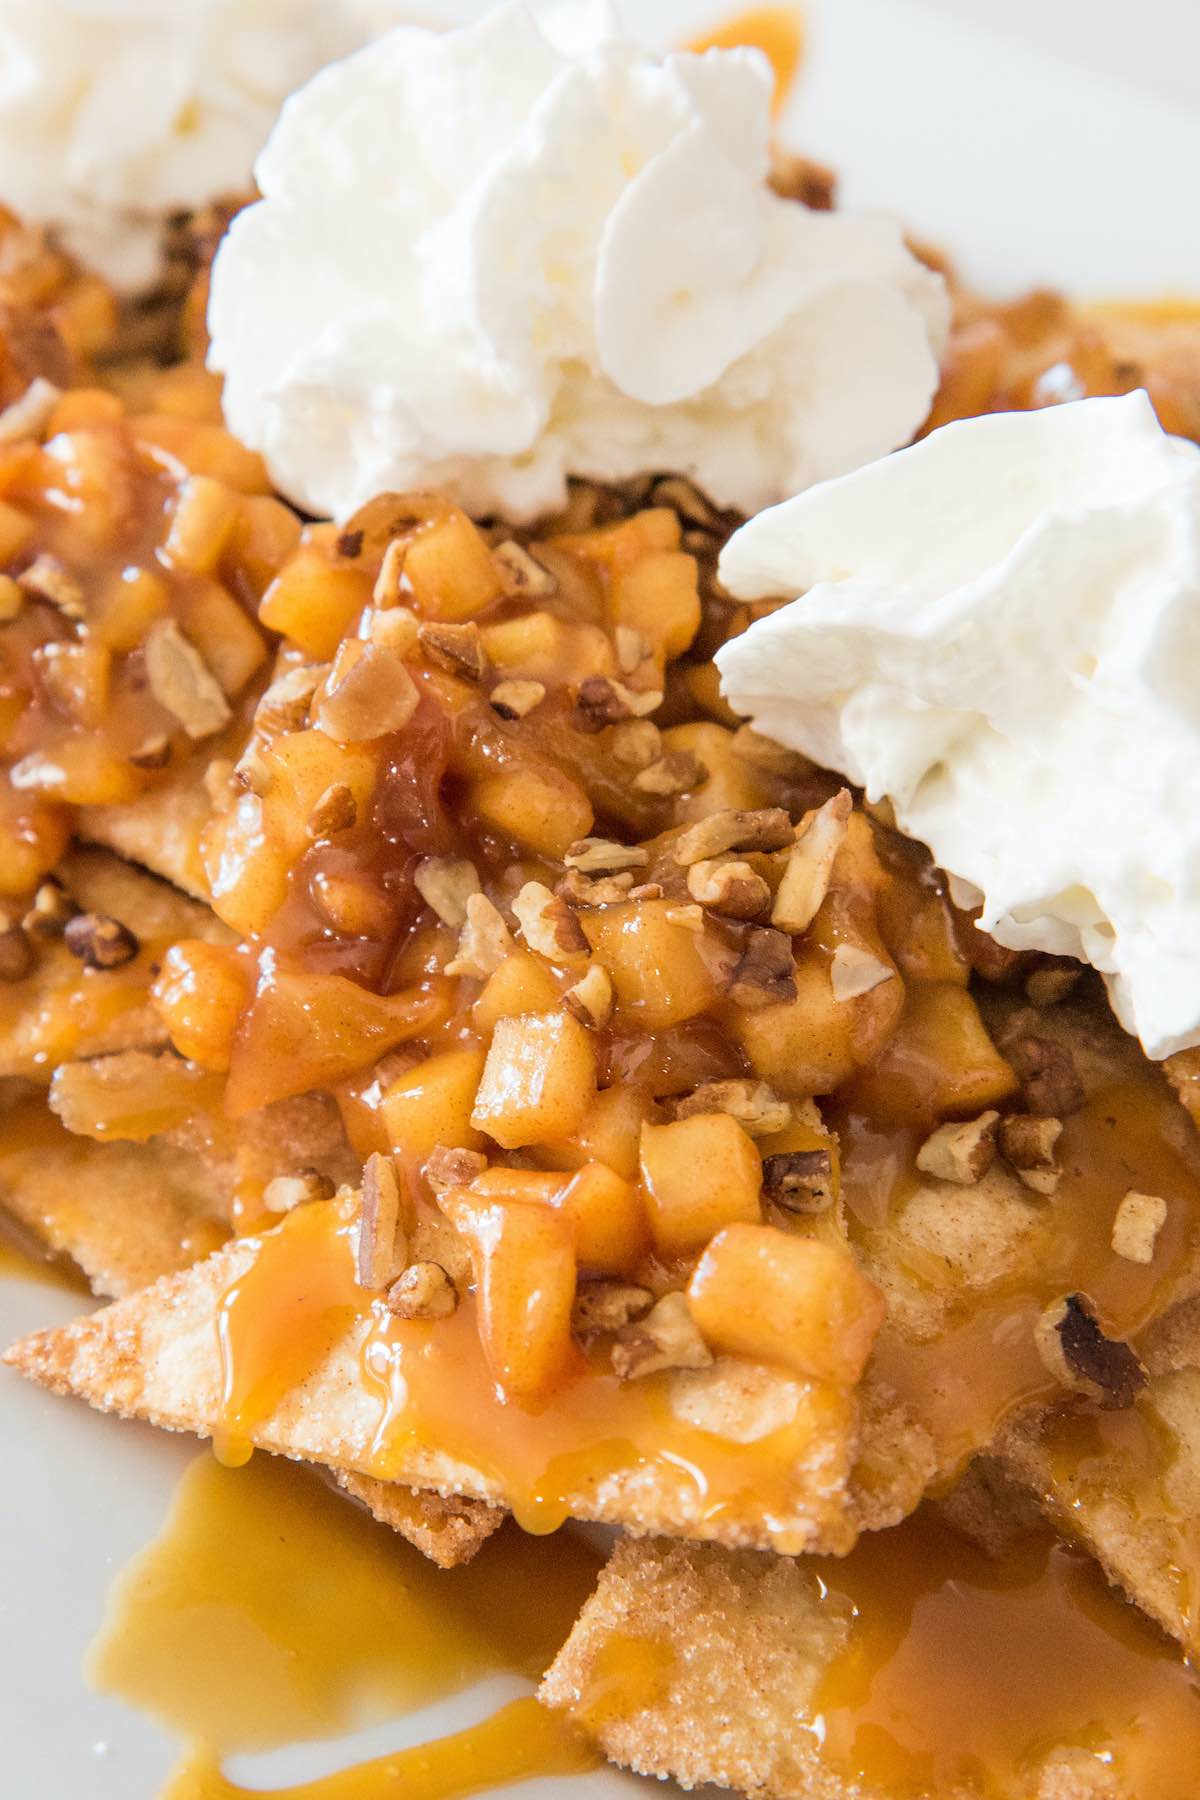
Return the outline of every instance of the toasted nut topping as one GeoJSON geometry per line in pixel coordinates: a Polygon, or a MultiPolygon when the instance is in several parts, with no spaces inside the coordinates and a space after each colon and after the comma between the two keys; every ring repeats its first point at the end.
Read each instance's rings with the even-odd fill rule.
{"type": "Polygon", "coordinates": [[[1074,1293],[1052,1303],[1043,1312],[1035,1327],[1035,1341],[1044,1366],[1061,1385],[1087,1396],[1104,1410],[1130,1407],[1147,1382],[1146,1372],[1130,1347],[1122,1341],[1106,1337],[1100,1327],[1093,1303],[1084,1294],[1074,1293]]]}
{"type": "Polygon", "coordinates": [[[454,959],[446,965],[446,974],[486,979],[515,947],[513,939],[501,915],[491,901],[480,892],[467,897],[465,918],[454,959]]]}
{"type": "Polygon", "coordinates": [[[1069,965],[1051,965],[1033,970],[1025,980],[1025,993],[1034,1006],[1047,1007],[1057,1004],[1071,993],[1078,983],[1082,972],[1080,968],[1069,965]]]}
{"type": "Polygon", "coordinates": [[[374,584],[372,598],[375,606],[385,610],[399,607],[401,591],[401,580],[408,543],[401,537],[394,537],[387,545],[382,556],[379,574],[374,584]]]}
{"type": "Polygon", "coordinates": [[[19,981],[29,974],[34,964],[34,949],[27,935],[18,925],[7,923],[0,930],[0,982],[10,983],[19,981]]]}
{"type": "Polygon", "coordinates": [[[600,1332],[617,1331],[648,1312],[653,1302],[653,1292],[643,1287],[610,1280],[597,1280],[581,1283],[577,1290],[572,1313],[572,1330],[582,1338],[600,1332]]]}
{"type": "Polygon", "coordinates": [[[41,554],[17,578],[18,585],[28,594],[51,603],[67,618],[75,622],[83,621],[87,615],[82,586],[53,555],[41,554]]]}
{"type": "Polygon", "coordinates": [[[423,1174],[430,1187],[436,1192],[459,1186],[466,1186],[487,1168],[486,1156],[474,1151],[442,1145],[436,1145],[423,1165],[423,1174]]]}
{"type": "Polygon", "coordinates": [[[793,828],[787,812],[781,808],[766,808],[752,811],[725,810],[713,814],[686,829],[676,841],[674,852],[676,862],[684,867],[712,858],[719,857],[732,850],[776,850],[793,841],[793,828]]]}
{"type": "Polygon", "coordinates": [[[1065,1046],[1051,1039],[1030,1034],[1020,1038],[1007,1047],[1007,1055],[1021,1080],[1027,1107],[1033,1113],[1063,1118],[1078,1110],[1084,1104],[1084,1094],[1071,1053],[1065,1046]]]}
{"type": "Polygon", "coordinates": [[[434,663],[465,680],[476,683],[481,680],[489,668],[478,625],[474,622],[460,623],[422,623],[418,629],[418,640],[424,654],[434,663]]]}
{"type": "Polygon", "coordinates": [[[25,595],[16,581],[9,575],[0,575],[0,624],[10,623],[20,615],[25,603],[25,595]]]}
{"type": "Polygon", "coordinates": [[[724,1113],[734,1118],[751,1137],[765,1136],[785,1129],[792,1121],[792,1109],[789,1103],[777,1095],[765,1081],[735,1078],[704,1083],[690,1094],[676,1100],[671,1107],[672,1116],[677,1119],[708,1113],[724,1113]]]}
{"type": "Polygon", "coordinates": [[[512,540],[497,545],[493,552],[503,589],[511,597],[541,597],[557,592],[558,582],[554,575],[527,550],[512,540]]]}
{"type": "Polygon", "coordinates": [[[138,748],[130,754],[128,760],[136,767],[147,770],[156,770],[164,767],[171,761],[171,748],[169,739],[164,735],[160,734],[147,738],[138,748]]]}
{"type": "Polygon", "coordinates": [[[664,915],[668,923],[698,933],[704,932],[705,920],[703,908],[699,904],[692,903],[668,909],[664,915]]]}
{"type": "Polygon", "coordinates": [[[613,1370],[621,1380],[637,1379],[662,1370],[706,1367],[712,1363],[713,1357],[691,1315],[685,1295],[680,1292],[672,1292],[663,1296],[643,1318],[620,1329],[612,1347],[613,1370]]]}
{"type": "Polygon", "coordinates": [[[1114,1219],[1111,1238],[1112,1249],[1117,1256],[1137,1264],[1150,1264],[1153,1260],[1157,1239],[1168,1213],[1167,1201],[1160,1196],[1130,1190],[1125,1195],[1117,1209],[1114,1219]]]}
{"type": "Polygon", "coordinates": [[[401,1229],[399,1185],[391,1158],[374,1152],[364,1165],[357,1251],[357,1279],[360,1286],[375,1291],[383,1289],[407,1260],[405,1236],[401,1229]]]}
{"type": "Polygon", "coordinates": [[[511,720],[519,719],[529,714],[545,698],[546,690],[544,684],[535,680],[513,679],[500,682],[493,688],[489,697],[491,706],[501,717],[511,720]]]}
{"type": "Polygon", "coordinates": [[[642,901],[655,900],[662,897],[663,891],[661,884],[654,882],[632,885],[628,892],[628,898],[632,901],[642,901]]]}
{"type": "Polygon", "coordinates": [[[633,674],[648,657],[652,648],[646,637],[639,631],[627,625],[618,624],[613,634],[618,666],[624,674],[633,674]]]}
{"type": "Polygon", "coordinates": [[[1000,1146],[1002,1154],[1027,1188],[1044,1195],[1053,1194],[1059,1185],[1061,1174],[1055,1152],[1063,1127],[1061,1119],[1029,1114],[1014,1114],[1003,1118],[1000,1127],[1000,1146]]]}
{"type": "Polygon", "coordinates": [[[372,1073],[374,1081],[383,1090],[416,1067],[424,1058],[422,1051],[413,1045],[405,1045],[388,1052],[373,1065],[372,1073]]]}
{"type": "Polygon", "coordinates": [[[719,530],[721,526],[719,515],[702,493],[688,480],[679,476],[667,476],[657,480],[651,491],[651,502],[657,506],[669,507],[676,511],[681,520],[710,532],[719,530]]]}
{"type": "Polygon", "coordinates": [[[456,929],[462,927],[467,917],[468,902],[472,896],[481,892],[479,878],[473,863],[466,859],[426,857],[417,864],[413,878],[417,891],[442,922],[456,929]]]}
{"type": "Polygon", "coordinates": [[[606,676],[595,675],[587,678],[580,684],[576,697],[577,722],[584,728],[596,732],[638,716],[633,694],[624,684],[606,676]]]}
{"type": "Polygon", "coordinates": [[[229,704],[219,684],[198,651],[182,633],[173,619],[156,622],[148,635],[144,648],[146,672],[151,692],[160,705],[178,719],[189,737],[197,741],[222,729],[232,716],[229,704]]]}
{"type": "Polygon", "coordinates": [[[613,875],[591,879],[573,867],[556,885],[556,891],[569,905],[579,908],[593,908],[618,903],[628,899],[633,885],[632,873],[627,871],[613,875]]]}
{"type": "Polygon", "coordinates": [[[438,1319],[448,1317],[456,1310],[458,1303],[457,1289],[446,1270],[435,1261],[412,1263],[387,1290],[386,1305],[392,1314],[403,1319],[438,1319]]]}
{"type": "Polygon", "coordinates": [[[276,1177],[267,1183],[263,1193],[263,1203],[267,1210],[276,1213],[286,1213],[303,1204],[331,1199],[335,1191],[333,1182],[317,1170],[309,1168],[292,1175],[276,1177]]]}
{"type": "Polygon", "coordinates": [[[742,725],[734,732],[730,744],[732,751],[745,761],[769,773],[785,779],[797,780],[809,772],[813,766],[802,755],[783,746],[747,725],[742,725]]]}
{"type": "Polygon", "coordinates": [[[992,1109],[967,1122],[946,1124],[934,1131],[921,1147],[916,1158],[918,1169],[939,1179],[966,1186],[976,1184],[993,1164],[997,1151],[999,1114],[992,1109]]]}
{"type": "Polygon", "coordinates": [[[735,860],[707,859],[691,864],[687,874],[687,887],[694,900],[712,910],[733,918],[746,919],[758,917],[767,911],[771,900],[771,891],[766,881],[746,862],[735,860]]]}
{"type": "Polygon", "coordinates": [[[649,862],[649,851],[641,846],[626,846],[614,841],[595,837],[587,837],[570,844],[563,858],[566,867],[586,873],[610,873],[641,867],[649,862]]]}
{"type": "Polygon", "coordinates": [[[412,653],[418,642],[418,622],[416,616],[408,609],[397,605],[382,610],[378,605],[369,613],[369,635],[372,643],[404,658],[412,653]]]}
{"type": "Polygon", "coordinates": [[[255,729],[268,737],[300,730],[308,721],[313,696],[328,672],[326,664],[313,664],[293,668],[276,677],[264,692],[255,713],[255,729]]]}
{"type": "Polygon", "coordinates": [[[89,968],[97,970],[111,970],[126,964],[138,954],[140,944],[133,932],[113,918],[93,913],[78,913],[66,923],[63,935],[67,948],[89,968]]]}
{"type": "Polygon", "coordinates": [[[708,778],[708,769],[702,761],[689,751],[672,751],[634,775],[633,787],[638,791],[658,796],[668,797],[692,791],[701,786],[708,778]]]}
{"type": "Polygon", "coordinates": [[[529,948],[553,963],[582,966],[587,963],[589,952],[588,941],[577,919],[565,901],[540,882],[532,881],[524,884],[512,901],[512,911],[529,948]]]}
{"type": "Polygon", "coordinates": [[[795,1214],[818,1215],[828,1210],[833,1201],[832,1160],[829,1151],[819,1150],[781,1152],[765,1157],[763,1163],[763,1196],[782,1211],[795,1214]]]}
{"type": "Polygon", "coordinates": [[[48,878],[40,884],[35,893],[32,905],[21,921],[23,930],[31,936],[47,938],[61,937],[69,921],[81,910],[59,880],[48,878]]]}
{"type": "Polygon", "coordinates": [[[614,1000],[612,981],[607,971],[601,964],[593,963],[581,980],[568,989],[564,995],[564,1004],[567,1010],[584,1025],[593,1029],[601,1029],[607,1024],[612,1012],[614,1000]]]}
{"type": "Polygon", "coordinates": [[[614,759],[631,768],[644,771],[662,758],[662,738],[659,729],[649,720],[629,719],[614,726],[609,746],[614,759]]]}
{"type": "Polygon", "coordinates": [[[35,376],[23,394],[0,412],[0,444],[9,444],[25,438],[40,438],[61,396],[62,390],[43,376],[35,376]]]}
{"type": "Polygon", "coordinates": [[[419,703],[419,693],[404,662],[395,652],[370,643],[360,646],[355,642],[356,655],[350,660],[339,655],[326,690],[315,706],[315,724],[339,743],[364,742],[404,728],[419,703]]]}
{"type": "Polygon", "coordinates": [[[308,818],[306,828],[308,836],[315,841],[352,828],[357,821],[357,805],[351,789],[345,783],[334,783],[321,794],[308,818]]]}
{"type": "Polygon", "coordinates": [[[773,925],[794,934],[807,930],[827,895],[836,858],[845,840],[852,805],[850,793],[844,789],[808,817],[798,829],[797,840],[789,852],[786,866],[776,894],[771,916],[773,925]]]}
{"type": "Polygon", "coordinates": [[[336,546],[337,554],[342,558],[348,560],[355,560],[361,555],[365,533],[360,529],[349,529],[342,532],[336,540],[336,546]]]}
{"type": "Polygon", "coordinates": [[[830,978],[835,1000],[842,1003],[858,998],[895,976],[895,968],[857,946],[844,943],[836,947],[830,964],[830,978]]]}
{"type": "Polygon", "coordinates": [[[728,993],[734,1003],[748,1010],[757,1010],[776,1003],[795,999],[797,991],[791,937],[771,928],[754,928],[749,931],[747,947],[730,972],[728,993]]]}

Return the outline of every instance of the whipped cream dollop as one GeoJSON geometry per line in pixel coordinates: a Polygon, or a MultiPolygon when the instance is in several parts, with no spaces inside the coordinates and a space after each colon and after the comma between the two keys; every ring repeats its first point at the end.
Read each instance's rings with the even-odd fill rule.
{"type": "Polygon", "coordinates": [[[360,0],[0,0],[0,199],[30,221],[55,227],[69,248],[125,291],[150,286],[158,270],[163,216],[251,188],[253,160],[266,140],[284,97],[331,59],[365,42],[371,26],[360,0]]]}
{"type": "Polygon", "coordinates": [[[437,486],[475,510],[521,520],[561,505],[568,473],[615,481],[652,469],[690,474],[720,504],[751,510],[907,442],[928,410],[948,318],[944,284],[907,251],[897,225],[883,219],[819,213],[775,196],[766,185],[772,78],[764,56],[748,49],[657,57],[621,37],[605,5],[562,7],[538,18],[515,2],[456,32],[400,28],[320,75],[289,100],[256,169],[263,200],[237,218],[216,262],[209,318],[212,366],[224,373],[226,414],[234,432],[264,454],[280,489],[311,510],[342,516],[380,490],[437,486]]]}
{"type": "Polygon", "coordinates": [[[803,594],[726,645],[718,656],[726,697],[760,729],[863,785],[870,799],[891,798],[901,829],[926,843],[1001,944],[1079,957],[1104,973],[1117,1016],[1155,1058],[1200,1041],[1200,448],[1162,432],[1146,394],[1138,393],[949,424],[916,446],[761,514],[732,537],[721,559],[720,580],[740,598],[803,594]]]}

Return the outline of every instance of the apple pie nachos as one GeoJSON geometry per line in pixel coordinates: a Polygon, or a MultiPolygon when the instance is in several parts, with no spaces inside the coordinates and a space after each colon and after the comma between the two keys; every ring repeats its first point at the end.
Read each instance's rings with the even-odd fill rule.
{"type": "MultiPolygon", "coordinates": [[[[1200,1489],[1200,1167],[1194,1054],[1153,1065],[1115,1023],[1096,977],[1067,959],[1005,949],[980,932],[926,852],[839,778],[755,732],[722,699],[712,655],[776,604],[731,601],[715,567],[737,518],[672,471],[616,487],[574,482],[566,511],[531,528],[474,518],[437,493],[381,494],[343,521],[299,517],[222,422],[218,385],[194,358],[159,366],[123,344],[115,299],[8,219],[0,284],[0,749],[0,1202],[109,1304],[8,1350],[21,1373],[100,1408],[206,1438],[231,1462],[258,1450],[313,1463],[439,1563],[468,1559],[508,1512],[533,1533],[584,1519],[620,1527],[618,1547],[542,1691],[619,1763],[786,1800],[1010,1793],[1050,1800],[1175,1800],[1154,1743],[1120,1711],[1119,1614],[1153,1714],[1200,1756],[1200,1714],[1184,1676],[1133,1609],[1194,1650],[1200,1489]],[[1074,1678],[1040,1670],[1017,1753],[949,1730],[933,1760],[881,1750],[867,1691],[914,1608],[950,1583],[1034,1623],[1075,1594],[1065,1655],[1094,1662],[1104,1726],[1076,1708],[1074,1678]]],[[[1170,430],[1200,438],[1200,327],[1185,320],[1076,309],[1050,295],[995,309],[962,292],[931,422],[1145,385],[1170,430]]],[[[943,1668],[950,1711],[970,1689],[943,1668]]]]}

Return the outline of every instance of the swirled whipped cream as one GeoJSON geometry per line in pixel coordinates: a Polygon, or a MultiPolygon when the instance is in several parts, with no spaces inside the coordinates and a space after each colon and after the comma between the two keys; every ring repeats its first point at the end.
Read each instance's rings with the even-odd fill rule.
{"type": "Polygon", "coordinates": [[[849,776],[873,798],[890,797],[901,829],[924,842],[982,910],[980,925],[1005,945],[1076,956],[1103,970],[1117,1016],[1155,1058],[1200,1041],[1200,448],[1162,432],[1145,393],[953,423],[909,449],[759,515],[731,538],[720,564],[721,581],[737,596],[803,595],[725,646],[718,656],[726,696],[764,732],[849,776]]]}
{"type": "Polygon", "coordinates": [[[124,290],[135,291],[153,283],[158,267],[163,216],[250,188],[252,167],[286,95],[329,60],[362,44],[369,31],[353,0],[0,0],[0,198],[29,220],[55,227],[70,249],[124,290]]]}
{"type": "Polygon", "coordinates": [[[561,504],[568,473],[613,480],[658,468],[689,474],[721,504],[751,510],[907,442],[927,411],[948,316],[943,283],[911,255],[891,221],[809,211],[766,187],[772,75],[758,51],[654,56],[621,37],[604,5],[566,7],[538,18],[515,2],[456,32],[400,28],[318,76],[288,102],[255,171],[264,199],[237,219],[217,259],[209,318],[213,366],[223,372],[230,427],[264,455],[281,490],[310,509],[342,516],[380,489],[438,486],[476,511],[523,519],[561,504]]]}

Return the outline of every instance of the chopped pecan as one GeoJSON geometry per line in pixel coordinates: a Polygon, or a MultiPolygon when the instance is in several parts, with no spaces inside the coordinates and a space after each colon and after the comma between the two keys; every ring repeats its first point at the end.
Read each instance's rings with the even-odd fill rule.
{"type": "Polygon", "coordinates": [[[300,730],[307,724],[312,699],[328,671],[326,664],[310,664],[291,668],[276,677],[264,692],[255,713],[255,728],[269,738],[300,730]]]}
{"type": "Polygon", "coordinates": [[[1013,1114],[1004,1118],[1000,1125],[1000,1147],[1003,1155],[1025,1186],[1043,1195],[1052,1195],[1059,1185],[1061,1174],[1056,1155],[1056,1147],[1064,1125],[1060,1119],[1032,1114],[1013,1114]]]}
{"type": "Polygon", "coordinates": [[[1165,1198],[1131,1189],[1125,1194],[1116,1211],[1111,1234],[1112,1249],[1117,1256],[1137,1264],[1148,1265],[1153,1261],[1158,1235],[1167,1218],[1168,1206],[1165,1198]]]}
{"type": "Polygon", "coordinates": [[[1044,1310],[1035,1327],[1035,1341],[1044,1366],[1063,1386],[1085,1395],[1104,1410],[1130,1407],[1146,1384],[1146,1372],[1131,1348],[1124,1341],[1107,1337],[1099,1325],[1094,1305],[1087,1296],[1076,1292],[1052,1303],[1044,1310]]]}
{"type": "Polygon", "coordinates": [[[183,634],[173,619],[157,621],[148,635],[144,647],[145,666],[150,689],[155,699],[179,721],[187,735],[196,741],[222,730],[232,716],[226,696],[200,653],[183,634]]]}
{"type": "Polygon", "coordinates": [[[565,992],[563,999],[566,1009],[585,1026],[594,1029],[601,1029],[607,1024],[612,1012],[614,1001],[612,981],[606,969],[601,964],[593,963],[581,979],[565,992]]]}
{"type": "Polygon", "coordinates": [[[713,1358],[690,1312],[685,1295],[678,1291],[665,1294],[643,1318],[619,1329],[612,1347],[612,1367],[620,1380],[636,1379],[664,1370],[701,1368],[711,1365],[713,1358]]]}
{"type": "Polygon", "coordinates": [[[732,918],[749,919],[759,917],[767,911],[771,901],[771,893],[767,882],[745,861],[716,858],[692,863],[687,872],[687,887],[694,901],[711,910],[732,918]]]}
{"type": "Polygon", "coordinates": [[[407,1248],[402,1228],[399,1185],[391,1158],[376,1152],[369,1156],[364,1167],[357,1244],[357,1279],[360,1286],[372,1291],[382,1290],[407,1261],[407,1248]]]}
{"type": "Polygon", "coordinates": [[[571,867],[556,885],[556,891],[568,904],[578,908],[592,908],[619,903],[628,899],[633,883],[632,872],[626,871],[612,875],[590,878],[578,869],[571,867]]]}
{"type": "Polygon", "coordinates": [[[652,488],[650,497],[653,505],[672,508],[682,521],[710,532],[721,530],[721,520],[717,511],[693,483],[681,476],[666,476],[657,480],[652,488]]]}
{"type": "Polygon", "coordinates": [[[752,927],[749,932],[746,949],[730,970],[728,992],[732,1001],[748,1011],[795,999],[797,992],[791,937],[772,928],[752,927]]]}
{"type": "Polygon", "coordinates": [[[492,553],[505,591],[510,597],[542,597],[554,593],[558,587],[558,580],[531,552],[514,541],[510,540],[496,546],[492,553]]]}
{"type": "Polygon", "coordinates": [[[571,843],[564,855],[564,864],[585,874],[594,873],[610,874],[644,866],[649,862],[649,852],[644,846],[627,846],[615,841],[594,837],[588,837],[571,843]]]}
{"type": "Polygon", "coordinates": [[[772,922],[777,928],[796,934],[808,928],[827,895],[836,858],[846,838],[852,803],[848,790],[843,789],[803,821],[788,855],[772,908],[772,922]]]}
{"type": "Polygon", "coordinates": [[[895,976],[895,967],[857,946],[842,942],[834,951],[830,966],[830,979],[835,1000],[844,1003],[862,996],[895,976]]]}
{"type": "Polygon", "coordinates": [[[63,935],[68,950],[89,968],[97,970],[111,970],[126,964],[137,955],[140,947],[137,937],[125,926],[112,917],[86,912],[77,914],[67,922],[63,935]]]}
{"type": "Polygon", "coordinates": [[[593,732],[637,718],[643,717],[657,709],[663,698],[659,690],[634,691],[612,677],[596,675],[585,678],[578,688],[575,701],[576,723],[593,732]]]}
{"type": "Polygon", "coordinates": [[[781,198],[799,202],[812,210],[827,211],[832,209],[836,200],[837,176],[831,169],[802,155],[785,151],[777,145],[772,148],[768,184],[781,198]]]}
{"type": "Polygon", "coordinates": [[[778,1152],[763,1159],[763,1197],[783,1211],[797,1214],[814,1215],[827,1211],[833,1201],[832,1160],[828,1150],[778,1152]]]}
{"type": "Polygon", "coordinates": [[[315,724],[338,743],[354,743],[368,741],[402,729],[417,708],[419,693],[401,656],[376,644],[348,640],[334,665],[324,692],[315,705],[315,724]]]}
{"type": "Polygon", "coordinates": [[[466,623],[430,622],[421,624],[418,629],[418,640],[424,654],[434,663],[465,680],[476,683],[482,680],[488,669],[488,662],[478,625],[472,621],[466,623]]]}
{"type": "Polygon", "coordinates": [[[474,893],[467,898],[464,922],[454,959],[446,964],[446,974],[486,979],[515,947],[512,937],[500,913],[483,893],[474,893]]]}
{"type": "Polygon", "coordinates": [[[751,1137],[765,1136],[785,1129],[792,1121],[792,1107],[764,1081],[745,1078],[732,1078],[707,1082],[672,1103],[670,1110],[673,1117],[679,1119],[707,1113],[724,1113],[734,1118],[751,1137]]]}
{"type": "Polygon", "coordinates": [[[700,759],[689,751],[671,751],[634,775],[632,784],[635,790],[660,797],[670,797],[693,791],[703,785],[708,778],[708,769],[700,759]]]}
{"type": "Polygon", "coordinates": [[[417,617],[409,609],[397,605],[382,609],[377,605],[368,615],[370,641],[377,646],[387,649],[402,657],[410,655],[417,646],[419,634],[417,617]]]}
{"type": "Polygon", "coordinates": [[[306,823],[307,835],[315,841],[352,828],[357,822],[357,805],[351,789],[345,783],[334,783],[324,790],[313,807],[306,823]]]}
{"type": "Polygon", "coordinates": [[[292,1175],[275,1177],[266,1184],[263,1193],[263,1203],[267,1210],[276,1213],[286,1213],[303,1204],[331,1199],[335,1191],[333,1182],[314,1168],[306,1168],[292,1175]]]}
{"type": "Polygon", "coordinates": [[[23,393],[0,412],[0,444],[10,444],[24,438],[41,438],[63,391],[53,382],[40,375],[35,376],[23,393]]]}
{"type": "Polygon", "coordinates": [[[57,878],[49,877],[40,883],[35,893],[32,905],[21,921],[23,930],[32,937],[61,937],[67,924],[81,909],[57,878]]]}
{"type": "Polygon", "coordinates": [[[765,808],[749,811],[725,810],[713,814],[684,830],[674,844],[675,862],[684,867],[737,850],[776,850],[793,841],[793,828],[788,814],[783,808],[765,808]]]}
{"type": "Polygon", "coordinates": [[[657,726],[647,719],[630,719],[614,725],[609,747],[614,759],[628,767],[638,770],[645,770],[662,759],[662,736],[657,726]]]}
{"type": "Polygon", "coordinates": [[[450,1316],[458,1306],[458,1293],[453,1281],[441,1264],[431,1261],[411,1263],[386,1291],[386,1305],[392,1314],[402,1319],[440,1319],[450,1316]]]}
{"type": "Polygon", "coordinates": [[[481,892],[480,881],[474,864],[466,859],[443,857],[425,857],[416,866],[413,877],[416,890],[442,922],[456,929],[461,928],[466,921],[468,903],[472,896],[481,892]]]}
{"type": "Polygon", "coordinates": [[[652,1290],[639,1286],[614,1280],[593,1280],[579,1283],[572,1312],[572,1329],[577,1335],[585,1337],[601,1332],[617,1331],[648,1312],[653,1302],[652,1290]]]}
{"type": "Polygon", "coordinates": [[[144,770],[157,770],[166,766],[171,760],[171,744],[166,734],[154,734],[143,741],[136,750],[130,753],[128,759],[134,766],[144,770]]]}
{"type": "Polygon", "coordinates": [[[935,1130],[921,1146],[916,1159],[918,1169],[938,1179],[966,1186],[976,1184],[990,1168],[996,1156],[1000,1114],[990,1109],[971,1121],[947,1123],[935,1130]]]}
{"type": "Polygon", "coordinates": [[[20,981],[32,970],[35,961],[34,950],[29,938],[19,925],[5,919],[0,925],[0,982],[9,983],[20,981]]]}
{"type": "Polygon", "coordinates": [[[515,720],[525,717],[539,705],[546,695],[546,687],[538,680],[510,679],[498,682],[489,695],[491,707],[502,717],[509,720],[515,720]]]}
{"type": "Polygon", "coordinates": [[[67,619],[77,623],[86,619],[87,613],[82,586],[57,558],[48,554],[39,554],[27,568],[16,577],[19,587],[35,598],[45,600],[57,608],[67,619]]]}
{"type": "Polygon", "coordinates": [[[577,918],[565,901],[540,882],[532,881],[524,884],[512,901],[512,911],[529,948],[551,962],[564,965],[585,966],[589,955],[588,941],[577,918]]]}
{"type": "Polygon", "coordinates": [[[618,666],[623,674],[633,674],[650,655],[652,646],[643,633],[625,624],[618,624],[614,631],[614,643],[618,666]]]}
{"type": "Polygon", "coordinates": [[[1026,1105],[1031,1113],[1064,1118],[1083,1106],[1085,1096],[1071,1053],[1066,1046],[1050,1038],[1028,1033],[1006,1047],[1008,1057],[1021,1080],[1026,1105]]]}
{"type": "Polygon", "coordinates": [[[487,1158],[481,1154],[470,1150],[438,1144],[433,1149],[423,1165],[422,1171],[429,1186],[436,1192],[467,1185],[487,1169],[487,1158]]]}
{"type": "Polygon", "coordinates": [[[385,610],[399,608],[404,563],[407,550],[407,541],[402,537],[393,537],[384,550],[381,561],[379,574],[374,584],[372,598],[375,606],[385,610]]]}

